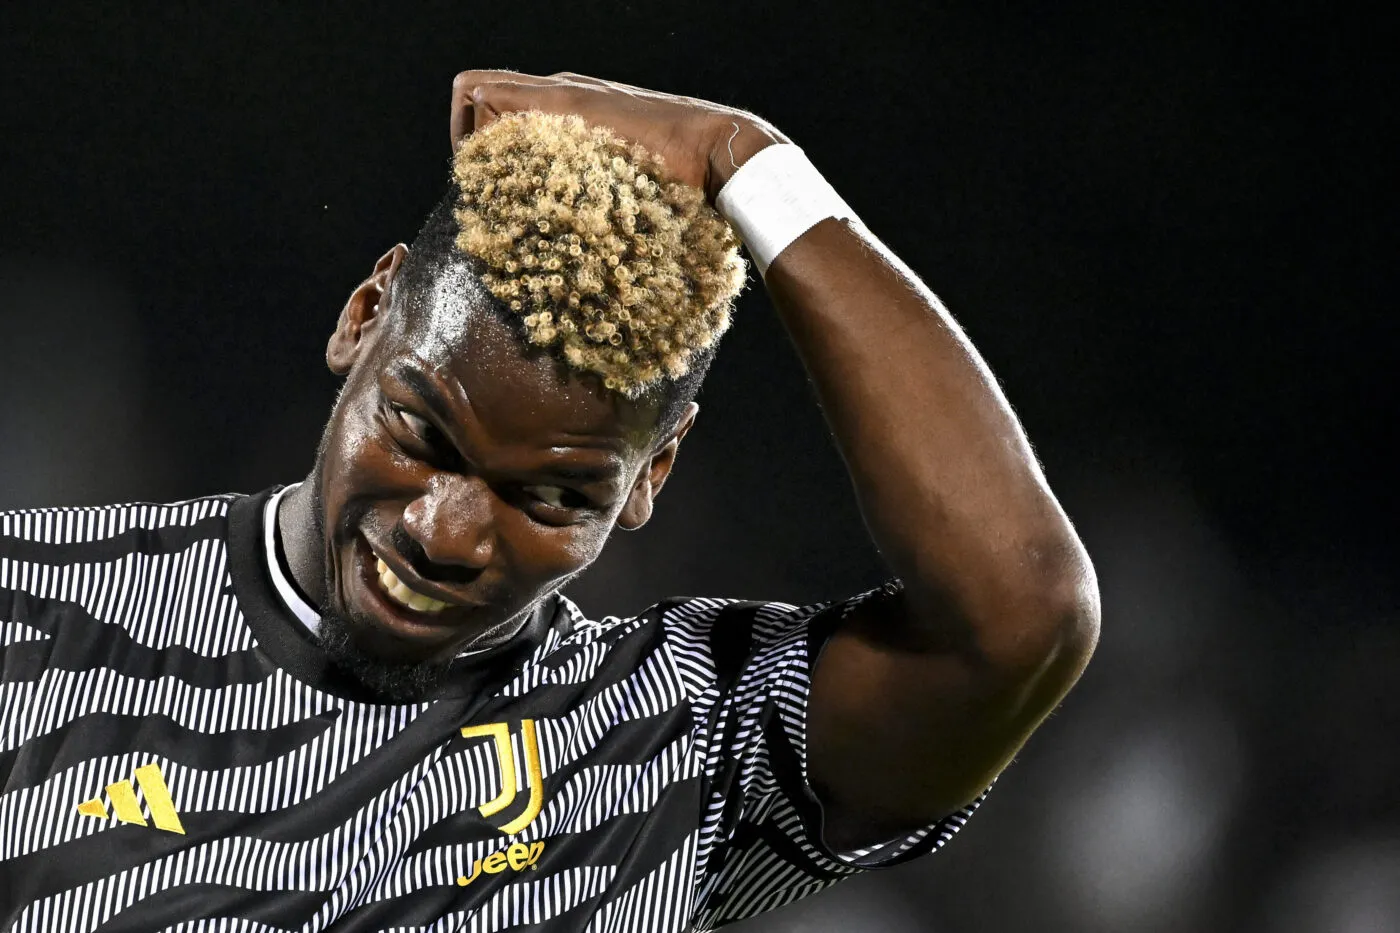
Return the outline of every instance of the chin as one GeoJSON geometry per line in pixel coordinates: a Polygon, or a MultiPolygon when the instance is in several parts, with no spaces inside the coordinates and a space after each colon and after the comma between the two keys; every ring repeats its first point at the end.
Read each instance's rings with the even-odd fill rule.
{"type": "Polygon", "coordinates": [[[448,670],[453,654],[449,649],[445,660],[435,656],[423,657],[408,653],[384,653],[361,643],[363,628],[338,615],[328,615],[323,617],[317,636],[333,664],[376,695],[390,702],[415,702],[426,698],[440,685],[448,670]]]}

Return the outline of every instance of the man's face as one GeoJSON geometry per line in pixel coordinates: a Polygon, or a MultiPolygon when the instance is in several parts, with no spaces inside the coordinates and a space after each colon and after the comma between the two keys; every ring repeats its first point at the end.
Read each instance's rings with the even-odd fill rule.
{"type": "Polygon", "coordinates": [[[668,473],[675,444],[657,446],[654,409],[627,402],[567,373],[552,357],[527,347],[488,306],[489,296],[464,266],[448,270],[435,292],[417,297],[411,314],[405,298],[387,291],[399,261],[392,261],[377,293],[365,298],[358,326],[349,306],[328,352],[333,368],[348,369],[347,382],[326,430],[317,464],[325,567],[325,616],[350,661],[397,668],[440,666],[463,651],[499,644],[514,635],[537,603],[586,568],[598,555],[614,525],[636,527],[650,514],[650,498],[668,473]]]}

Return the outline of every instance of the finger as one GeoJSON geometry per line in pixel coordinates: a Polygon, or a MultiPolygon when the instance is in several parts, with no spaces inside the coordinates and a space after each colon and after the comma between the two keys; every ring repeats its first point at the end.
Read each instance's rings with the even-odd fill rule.
{"type": "Polygon", "coordinates": [[[475,69],[461,72],[454,79],[454,85],[463,84],[470,86],[474,86],[478,84],[506,81],[537,84],[550,83],[553,79],[549,77],[528,74],[508,69],[475,69]]]}
{"type": "Polygon", "coordinates": [[[625,93],[634,97],[645,97],[650,98],[675,96],[653,90],[619,82],[607,80],[571,72],[558,72],[549,77],[577,85],[625,93]]]}
{"type": "Polygon", "coordinates": [[[582,84],[597,87],[608,87],[614,84],[602,79],[571,72],[558,72],[549,77],[554,80],[576,84],[582,84]]]}
{"type": "MultiPolygon", "coordinates": [[[[551,113],[575,113],[579,108],[579,88],[563,83],[546,84],[503,82],[476,85],[469,97],[471,126],[459,135],[454,128],[453,146],[470,133],[479,131],[494,122],[500,115],[513,112],[536,110],[551,113]]],[[[463,115],[469,112],[463,107],[463,115]]]]}
{"type": "Polygon", "coordinates": [[[471,95],[473,86],[465,82],[462,75],[458,75],[453,84],[451,98],[450,121],[450,142],[454,153],[459,142],[474,130],[473,101],[471,95]]]}
{"type": "Polygon", "coordinates": [[[550,77],[568,85],[596,91],[604,91],[636,98],[654,98],[668,96],[657,92],[634,86],[570,72],[558,72],[550,77]]]}
{"type": "Polygon", "coordinates": [[[526,87],[544,87],[559,83],[557,79],[498,69],[494,70],[472,70],[459,73],[453,80],[451,99],[450,124],[451,145],[455,149],[463,138],[490,122],[499,111],[492,113],[490,107],[484,108],[473,97],[474,90],[485,85],[505,83],[526,87]]]}

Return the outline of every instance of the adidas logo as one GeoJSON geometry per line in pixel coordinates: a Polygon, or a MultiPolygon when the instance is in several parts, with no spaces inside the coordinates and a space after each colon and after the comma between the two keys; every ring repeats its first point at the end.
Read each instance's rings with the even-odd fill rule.
{"type": "Polygon", "coordinates": [[[107,785],[104,792],[111,803],[111,813],[101,796],[79,803],[76,808],[80,814],[101,819],[109,819],[113,814],[121,822],[149,826],[136,793],[139,787],[156,828],[180,834],[185,833],[159,765],[151,764],[135,769],[134,780],[124,780],[107,785]]]}

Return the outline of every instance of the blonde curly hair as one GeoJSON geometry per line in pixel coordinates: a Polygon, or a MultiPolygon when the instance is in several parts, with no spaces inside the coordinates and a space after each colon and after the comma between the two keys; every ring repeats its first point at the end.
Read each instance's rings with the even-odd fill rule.
{"type": "Polygon", "coordinates": [[[598,374],[605,387],[633,399],[664,380],[677,380],[689,373],[693,359],[709,350],[729,326],[732,303],[745,283],[746,268],[734,230],[708,204],[700,189],[668,179],[661,158],[599,126],[588,126],[580,116],[524,112],[507,114],[467,138],[454,155],[453,173],[458,194],[456,247],[484,265],[480,280],[521,322],[529,342],[550,349],[572,369],[598,374]]]}

